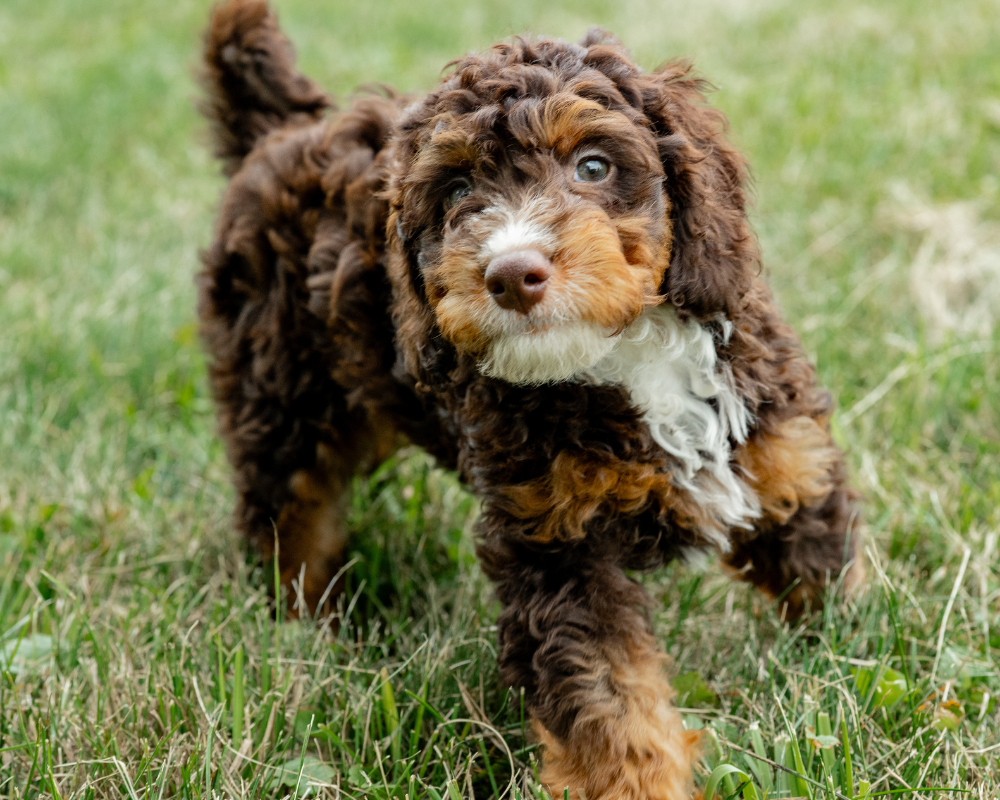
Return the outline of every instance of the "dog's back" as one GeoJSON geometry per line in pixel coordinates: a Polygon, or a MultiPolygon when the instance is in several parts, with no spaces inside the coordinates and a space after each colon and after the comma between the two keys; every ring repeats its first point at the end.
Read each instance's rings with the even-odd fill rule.
{"type": "Polygon", "coordinates": [[[205,40],[203,81],[207,97],[200,108],[211,124],[215,150],[231,180],[223,196],[214,241],[202,256],[205,268],[199,277],[199,311],[220,427],[235,471],[238,525],[267,560],[273,555],[276,526],[280,533],[282,578],[287,586],[296,578],[303,600],[315,609],[340,563],[344,542],[335,501],[356,471],[381,460],[398,444],[400,425],[388,422],[390,408],[406,408],[408,418],[417,404],[405,386],[391,377],[395,356],[389,306],[390,291],[383,262],[387,207],[383,195],[385,147],[403,99],[383,96],[362,96],[347,110],[325,116],[333,101],[294,68],[294,53],[263,0],[231,0],[215,9],[205,40]],[[309,573],[299,576],[302,563],[309,563],[309,573]]]}

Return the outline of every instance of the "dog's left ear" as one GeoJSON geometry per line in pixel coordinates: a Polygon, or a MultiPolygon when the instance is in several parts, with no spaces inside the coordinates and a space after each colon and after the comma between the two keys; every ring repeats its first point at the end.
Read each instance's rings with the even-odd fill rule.
{"type": "Polygon", "coordinates": [[[742,306],[743,299],[759,269],[759,250],[746,216],[745,185],[748,173],[744,159],[725,137],[726,119],[720,111],[708,107],[704,97],[709,84],[691,75],[690,63],[672,62],[656,72],[640,76],[643,110],[655,133],[666,178],[665,189],[672,203],[673,247],[670,266],[665,275],[662,292],[675,305],[703,318],[722,313],[731,319],[742,306]]]}
{"type": "Polygon", "coordinates": [[[396,329],[396,348],[400,358],[393,372],[400,378],[407,375],[415,379],[420,387],[432,387],[446,382],[450,371],[455,365],[455,352],[453,347],[444,341],[437,327],[433,312],[426,300],[423,279],[419,269],[419,257],[415,233],[406,229],[399,208],[391,208],[387,226],[388,252],[387,266],[393,293],[393,316],[396,329]]]}

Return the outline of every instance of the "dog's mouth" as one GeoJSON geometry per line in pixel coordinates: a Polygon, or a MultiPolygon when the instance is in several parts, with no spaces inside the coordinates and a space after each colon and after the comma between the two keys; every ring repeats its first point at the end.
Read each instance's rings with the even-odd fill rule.
{"type": "Polygon", "coordinates": [[[571,381],[594,366],[616,348],[620,337],[616,332],[584,320],[539,322],[524,320],[520,332],[504,332],[492,338],[484,354],[479,361],[479,369],[485,375],[520,385],[537,385],[571,381]]]}

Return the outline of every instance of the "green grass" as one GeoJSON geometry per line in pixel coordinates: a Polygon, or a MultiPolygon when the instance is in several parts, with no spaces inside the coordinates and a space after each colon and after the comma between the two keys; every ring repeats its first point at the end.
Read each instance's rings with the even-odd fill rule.
{"type": "MultiPolygon", "coordinates": [[[[331,797],[485,798],[502,795],[512,780],[520,797],[538,797],[535,747],[526,736],[520,694],[499,691],[494,663],[496,606],[473,558],[474,500],[418,453],[404,452],[358,486],[351,510],[352,562],[344,599],[350,620],[334,638],[309,622],[273,622],[265,597],[270,570],[248,565],[229,524],[232,497],[224,454],[216,437],[194,322],[195,253],[208,242],[221,179],[207,156],[191,78],[206,2],[2,0],[0,27],[0,797],[121,798],[279,797],[296,791],[331,797]]],[[[1000,571],[1000,390],[997,333],[951,331],[913,299],[922,257],[945,271],[997,259],[1000,210],[1000,32],[994,0],[799,0],[662,0],[329,3],[283,0],[278,7],[307,72],[338,93],[370,80],[427,89],[450,58],[523,29],[574,38],[595,22],[617,31],[645,66],[686,54],[721,88],[715,97],[756,170],[755,217],[773,286],[840,403],[835,428],[863,494],[870,581],[862,595],[791,627],[750,591],[719,574],[673,566],[644,579],[659,604],[655,628],[671,656],[688,725],[707,730],[701,785],[718,766],[729,763],[754,780],[742,795],[845,797],[913,789],[912,797],[954,796],[924,787],[963,789],[979,800],[1000,796],[1000,571]],[[965,209],[968,226],[948,227],[954,209],[965,209]]],[[[721,797],[741,789],[735,771],[718,780],[721,797]]]]}

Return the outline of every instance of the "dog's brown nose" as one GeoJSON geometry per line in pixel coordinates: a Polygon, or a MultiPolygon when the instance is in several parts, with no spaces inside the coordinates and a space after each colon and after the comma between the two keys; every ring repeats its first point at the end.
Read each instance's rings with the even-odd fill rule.
{"type": "Polygon", "coordinates": [[[527,313],[544,295],[552,270],[551,263],[540,251],[532,249],[526,249],[503,254],[492,259],[487,268],[485,275],[486,288],[498,305],[505,309],[527,313]]]}

